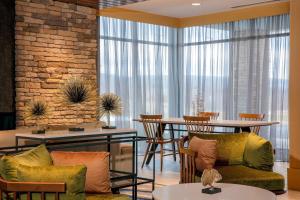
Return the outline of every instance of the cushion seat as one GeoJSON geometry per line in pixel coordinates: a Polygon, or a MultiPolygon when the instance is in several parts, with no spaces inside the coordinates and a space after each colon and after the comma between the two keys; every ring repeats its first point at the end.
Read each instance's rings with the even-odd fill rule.
{"type": "Polygon", "coordinates": [[[86,196],[86,200],[131,200],[128,196],[120,194],[96,194],[98,195],[91,194],[87,194],[86,196]]]}
{"type": "MultiPolygon", "coordinates": [[[[220,182],[226,183],[239,184],[257,187],[272,191],[280,191],[284,190],[284,184],[285,181],[283,176],[275,172],[265,171],[255,169],[241,165],[236,165],[232,166],[220,166],[216,167],[216,168],[222,176],[222,181],[220,182]]],[[[198,182],[200,180],[200,176],[198,176],[197,178],[198,182]]]]}

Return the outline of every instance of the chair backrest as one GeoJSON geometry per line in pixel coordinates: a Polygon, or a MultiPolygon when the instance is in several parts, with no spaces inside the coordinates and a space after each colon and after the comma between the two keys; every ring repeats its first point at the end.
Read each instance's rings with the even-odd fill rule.
{"type": "Polygon", "coordinates": [[[264,119],[265,115],[266,114],[260,114],[244,113],[240,113],[239,116],[241,120],[247,120],[258,121],[262,121],[264,119]]]}
{"type": "MultiPolygon", "coordinates": [[[[265,119],[265,114],[260,114],[244,113],[240,113],[239,116],[241,120],[257,121],[263,121],[264,117],[265,119]]],[[[259,125],[258,127],[253,127],[251,128],[251,132],[258,134],[260,130],[260,129],[259,125]]]]}
{"type": "Polygon", "coordinates": [[[162,139],[163,135],[162,137],[163,130],[162,123],[162,115],[140,115],[141,120],[143,124],[145,133],[148,139],[151,140],[162,139]]]}
{"type": "Polygon", "coordinates": [[[219,112],[200,112],[199,111],[198,116],[203,117],[210,117],[211,120],[217,120],[219,116],[219,112]]]}
{"type": "Polygon", "coordinates": [[[184,143],[187,141],[186,138],[181,138],[183,139],[179,140],[178,145],[180,161],[180,184],[189,183],[193,183],[195,182],[195,178],[196,168],[195,159],[197,155],[197,153],[190,150],[184,147],[184,143]]]}
{"type": "Polygon", "coordinates": [[[210,119],[210,117],[206,117],[192,116],[185,116],[182,118],[184,118],[188,132],[193,133],[205,133],[210,132],[210,126],[208,126],[208,123],[210,119]]]}
{"type": "MultiPolygon", "coordinates": [[[[203,117],[209,117],[211,121],[212,120],[217,120],[219,116],[219,112],[200,112],[199,111],[198,116],[203,117]]],[[[214,128],[215,127],[212,126],[208,127],[208,132],[214,132],[214,128]]]]}

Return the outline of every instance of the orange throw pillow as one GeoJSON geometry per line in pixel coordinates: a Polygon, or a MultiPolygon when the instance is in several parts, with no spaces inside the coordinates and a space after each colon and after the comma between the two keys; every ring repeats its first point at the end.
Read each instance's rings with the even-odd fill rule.
{"type": "Polygon", "coordinates": [[[50,153],[53,160],[53,164],[56,166],[70,166],[82,164],[86,166],[87,168],[85,188],[85,192],[90,193],[110,193],[111,191],[110,183],[109,162],[109,153],[105,152],[66,152],[54,151],[50,153]]]}
{"type": "Polygon", "coordinates": [[[215,140],[205,140],[195,137],[193,137],[190,142],[189,147],[189,149],[195,152],[197,152],[197,157],[195,158],[196,166],[197,170],[202,171],[204,171],[204,169],[209,169],[213,168],[217,158],[217,141],[215,140]]]}

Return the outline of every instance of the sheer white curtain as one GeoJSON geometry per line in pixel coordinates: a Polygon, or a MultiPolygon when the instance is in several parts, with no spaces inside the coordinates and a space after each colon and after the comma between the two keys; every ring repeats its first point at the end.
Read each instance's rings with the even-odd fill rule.
{"type": "Polygon", "coordinates": [[[124,108],[123,116],[115,118],[118,127],[136,127],[132,120],[142,113],[156,114],[160,113],[167,117],[179,117],[185,114],[195,114],[195,109],[193,102],[199,96],[203,98],[205,110],[220,112],[223,119],[238,119],[238,113],[244,112],[255,113],[265,113],[267,120],[280,121],[280,125],[261,129],[261,135],[272,141],[276,151],[277,159],[286,161],[288,157],[288,81],[289,55],[289,15],[284,15],[219,24],[179,29],[102,17],[100,19],[100,83],[101,93],[108,92],[114,92],[122,97],[124,108]]]}
{"type": "Polygon", "coordinates": [[[100,17],[100,87],[101,93],[108,92],[113,92],[119,95],[123,102],[124,111],[122,116],[115,118],[117,126],[122,127],[132,127],[136,125],[132,120],[139,117],[140,114],[162,114],[165,116],[174,116],[178,113],[177,109],[178,103],[175,97],[177,92],[174,82],[176,82],[176,73],[177,67],[175,56],[177,47],[176,43],[177,37],[177,30],[172,28],[162,26],[139,23],[103,17],[100,17]]]}
{"type": "Polygon", "coordinates": [[[266,128],[261,129],[261,135],[272,141],[273,144],[277,151],[276,155],[278,160],[288,160],[288,80],[289,58],[289,15],[283,15],[281,16],[276,16],[221,24],[187,28],[179,30],[179,52],[180,84],[180,115],[187,114],[193,114],[193,110],[192,103],[195,96],[203,96],[205,110],[220,112],[222,119],[238,119],[238,113],[246,112],[249,113],[265,113],[267,120],[278,121],[282,124],[266,128]]]}

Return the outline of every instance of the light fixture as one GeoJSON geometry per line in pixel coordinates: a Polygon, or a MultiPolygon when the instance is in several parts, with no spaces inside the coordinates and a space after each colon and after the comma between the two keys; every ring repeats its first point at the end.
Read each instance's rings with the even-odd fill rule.
{"type": "Polygon", "coordinates": [[[194,2],[196,3],[192,3],[192,6],[200,6],[202,4],[198,2],[194,2]]]}

